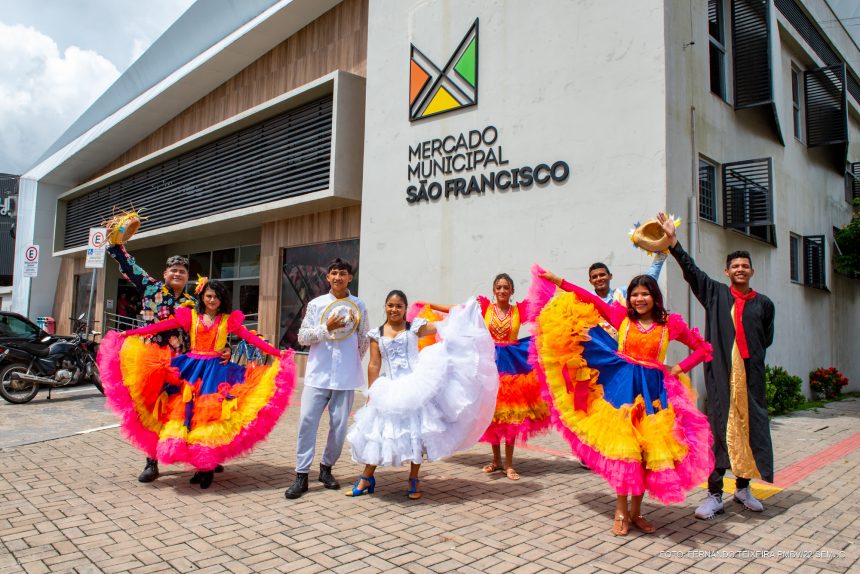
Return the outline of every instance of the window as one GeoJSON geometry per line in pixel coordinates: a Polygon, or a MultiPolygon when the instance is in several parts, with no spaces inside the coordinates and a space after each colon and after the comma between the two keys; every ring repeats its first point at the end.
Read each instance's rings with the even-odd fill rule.
{"type": "Polygon", "coordinates": [[[793,109],[793,121],[794,137],[803,142],[802,135],[802,130],[803,108],[801,98],[802,91],[801,88],[801,73],[797,67],[793,65],[791,71],[791,85],[793,109]]]}
{"type": "Polygon", "coordinates": [[[190,280],[187,289],[189,293],[193,291],[199,274],[224,283],[231,296],[232,308],[243,312],[246,317],[244,325],[249,328],[256,328],[259,302],[260,245],[250,245],[197,253],[189,254],[190,272],[190,280]]]}
{"type": "Polygon", "coordinates": [[[771,157],[723,164],[723,215],[724,227],[733,229],[776,246],[776,241],[773,217],[773,182],[771,157]]]}
{"type": "Polygon", "coordinates": [[[284,249],[282,269],[279,347],[306,351],[307,347],[298,344],[298,334],[308,301],[329,291],[330,287],[326,279],[326,274],[329,263],[339,257],[353,266],[353,280],[349,285],[350,292],[357,295],[359,276],[358,268],[359,254],[359,239],[322,243],[284,249]]]}
{"type": "Polygon", "coordinates": [[[790,236],[789,248],[790,254],[790,280],[796,283],[800,283],[800,247],[802,239],[798,236],[792,233],[790,236]]]}
{"type": "Polygon", "coordinates": [[[726,63],[725,30],[723,0],[708,0],[708,24],[709,46],[710,76],[710,91],[726,101],[726,63]]]}
{"type": "Polygon", "coordinates": [[[825,238],[822,234],[818,236],[803,236],[804,265],[804,285],[820,289],[826,289],[825,264],[825,238]]]}
{"type": "Polygon", "coordinates": [[[93,307],[90,306],[90,294],[93,283],[93,272],[87,272],[74,275],[73,311],[73,317],[78,319],[82,314],[85,318],[89,315],[91,317],[94,310],[95,299],[93,297],[93,307]]]}
{"type": "Polygon", "coordinates": [[[699,161],[699,215],[701,219],[717,223],[716,172],[716,166],[705,160],[700,158],[699,161]]]}
{"type": "Polygon", "coordinates": [[[848,203],[853,203],[853,201],[860,198],[860,162],[848,163],[846,169],[845,198],[848,203]]]}
{"type": "Polygon", "coordinates": [[[0,315],[0,338],[23,339],[35,341],[40,338],[40,331],[36,326],[11,315],[0,315]]]}
{"type": "MultiPolygon", "coordinates": [[[[838,65],[808,70],[804,74],[804,99],[806,107],[806,142],[809,147],[843,144],[848,143],[847,104],[845,85],[846,71],[844,63],[838,65]]],[[[844,150],[840,147],[839,155],[844,162],[844,150]]]]}

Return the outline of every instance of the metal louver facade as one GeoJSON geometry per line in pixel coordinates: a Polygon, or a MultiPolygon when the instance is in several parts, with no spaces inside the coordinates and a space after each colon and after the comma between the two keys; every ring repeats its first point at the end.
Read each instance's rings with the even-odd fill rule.
{"type": "Polygon", "coordinates": [[[731,0],[734,82],[734,109],[749,108],[773,103],[772,74],[770,63],[770,27],[768,2],[761,0],[731,0]]]}
{"type": "Polygon", "coordinates": [[[728,228],[741,228],[773,225],[773,190],[772,157],[723,164],[723,186],[724,226],[728,228]]]}
{"type": "Polygon", "coordinates": [[[97,226],[110,215],[112,208],[142,210],[147,219],[147,230],[161,228],[204,217],[327,189],[330,184],[333,126],[333,98],[330,94],[226,136],[121,180],[69,200],[66,206],[63,248],[67,249],[87,245],[89,227],[97,226]]]}
{"type": "Polygon", "coordinates": [[[803,236],[804,265],[804,284],[808,286],[820,289],[826,289],[825,270],[825,238],[822,234],[818,236],[803,236]]]}
{"type": "MultiPolygon", "coordinates": [[[[843,63],[843,59],[830,47],[824,36],[795,0],[775,0],[775,5],[806,42],[826,64],[831,66],[843,63]]],[[[847,89],[855,100],[860,104],[860,83],[849,73],[847,77],[847,89]]]]}
{"type": "Polygon", "coordinates": [[[845,76],[846,70],[844,64],[839,64],[832,66],[810,70],[804,73],[804,93],[806,108],[807,145],[811,147],[836,144],[847,143],[848,139],[847,112],[847,100],[845,86],[845,76]]]}

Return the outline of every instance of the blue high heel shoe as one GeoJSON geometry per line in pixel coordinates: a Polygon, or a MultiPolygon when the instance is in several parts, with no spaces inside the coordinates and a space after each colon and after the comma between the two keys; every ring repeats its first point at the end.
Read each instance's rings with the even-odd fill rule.
{"type": "Polygon", "coordinates": [[[422,493],[418,491],[418,487],[420,480],[416,478],[409,478],[408,481],[410,486],[407,492],[408,498],[413,499],[421,499],[422,493]]]}
{"type": "Polygon", "coordinates": [[[351,491],[346,492],[345,495],[351,497],[355,497],[360,496],[366,494],[373,494],[375,489],[375,477],[373,476],[368,477],[360,476],[357,480],[351,491]],[[362,479],[367,482],[367,486],[363,489],[359,489],[358,487],[362,479]]]}

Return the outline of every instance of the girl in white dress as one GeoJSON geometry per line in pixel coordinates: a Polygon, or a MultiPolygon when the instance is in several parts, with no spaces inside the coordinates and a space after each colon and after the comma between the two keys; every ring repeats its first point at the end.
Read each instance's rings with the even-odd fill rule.
{"type": "Polygon", "coordinates": [[[432,324],[420,318],[410,324],[406,322],[407,298],[403,291],[393,290],[385,299],[386,323],[370,332],[370,361],[368,369],[368,402],[355,414],[355,421],[347,435],[352,447],[352,458],[366,466],[347,497],[371,494],[375,491],[375,471],[377,466],[399,466],[407,461],[411,463],[408,497],[415,500],[421,497],[418,474],[423,459],[436,460],[475,443],[492,418],[498,384],[493,342],[481,319],[476,303],[453,309],[447,321],[432,324]],[[421,352],[419,361],[418,338],[437,333],[444,339],[421,352]]]}

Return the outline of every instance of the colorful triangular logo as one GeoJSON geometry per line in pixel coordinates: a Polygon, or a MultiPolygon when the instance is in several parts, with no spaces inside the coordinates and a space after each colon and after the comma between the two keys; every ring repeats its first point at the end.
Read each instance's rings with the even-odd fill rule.
{"type": "Polygon", "coordinates": [[[439,114],[476,105],[478,100],[478,19],[476,19],[444,67],[440,69],[412,44],[410,58],[409,101],[410,121],[415,121],[439,114]]]}

